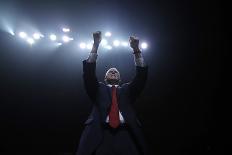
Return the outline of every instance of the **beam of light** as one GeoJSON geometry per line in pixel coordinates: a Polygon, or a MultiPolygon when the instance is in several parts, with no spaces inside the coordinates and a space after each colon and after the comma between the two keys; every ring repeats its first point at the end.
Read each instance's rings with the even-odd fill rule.
{"type": "Polygon", "coordinates": [[[105,35],[107,37],[111,37],[112,33],[111,35],[111,32],[106,32],[105,35]]]}
{"type": "Polygon", "coordinates": [[[108,45],[104,47],[107,49],[110,50],[112,49],[112,46],[108,45]]]}
{"type": "Polygon", "coordinates": [[[102,46],[106,46],[108,43],[109,42],[105,39],[102,39],[101,44],[102,46]]]}
{"type": "Polygon", "coordinates": [[[143,42],[141,45],[142,50],[143,49],[147,49],[148,45],[147,43],[143,42]]]}
{"type": "Polygon", "coordinates": [[[19,36],[24,39],[25,38],[27,37],[27,34],[24,32],[19,32],[19,36]]]}
{"type": "Polygon", "coordinates": [[[92,43],[88,43],[90,44],[87,44],[86,48],[88,49],[92,49],[93,44],[92,43]]]}
{"type": "Polygon", "coordinates": [[[1,28],[4,32],[5,31],[13,36],[15,35],[13,28],[13,24],[12,21],[9,21],[10,19],[3,15],[1,11],[1,7],[0,10],[0,30],[1,28]]]}
{"type": "Polygon", "coordinates": [[[114,40],[113,43],[113,45],[117,47],[118,46],[120,45],[120,41],[118,40],[114,40]]]}
{"type": "Polygon", "coordinates": [[[54,41],[57,40],[57,36],[53,34],[50,35],[50,40],[54,41]]]}
{"type": "Polygon", "coordinates": [[[57,46],[61,46],[63,44],[61,43],[57,43],[57,46]]]}
{"type": "Polygon", "coordinates": [[[14,30],[9,30],[9,33],[13,36],[16,34],[12,31],[14,30]]]}
{"type": "Polygon", "coordinates": [[[27,42],[32,45],[33,44],[36,42],[31,38],[29,38],[28,37],[27,42]]]}
{"type": "Polygon", "coordinates": [[[62,38],[63,42],[67,43],[68,42],[74,39],[67,36],[63,36],[62,38]]]}
{"type": "Polygon", "coordinates": [[[121,41],[121,45],[125,47],[128,47],[129,46],[128,42],[123,41],[122,43],[121,41]]]}
{"type": "Polygon", "coordinates": [[[37,40],[41,38],[42,36],[43,38],[43,35],[39,33],[34,33],[33,36],[33,38],[37,40]]]}
{"type": "Polygon", "coordinates": [[[62,31],[65,32],[70,32],[70,29],[68,28],[63,28],[62,31]]]}
{"type": "Polygon", "coordinates": [[[79,46],[81,49],[85,49],[86,48],[86,44],[82,42],[79,44],[79,46]]]}

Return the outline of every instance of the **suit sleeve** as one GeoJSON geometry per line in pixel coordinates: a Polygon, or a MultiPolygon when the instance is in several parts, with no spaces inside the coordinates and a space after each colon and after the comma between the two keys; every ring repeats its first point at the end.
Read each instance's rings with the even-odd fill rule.
{"type": "Polygon", "coordinates": [[[148,68],[147,66],[144,67],[136,66],[136,74],[132,81],[128,84],[129,92],[129,94],[132,100],[134,101],[140,94],[144,88],[145,85],[147,80],[148,68]]]}
{"type": "Polygon", "coordinates": [[[92,101],[95,101],[96,100],[96,96],[99,85],[96,75],[96,62],[91,62],[91,63],[86,61],[85,59],[83,62],[83,77],[85,89],[88,95],[92,101]]]}

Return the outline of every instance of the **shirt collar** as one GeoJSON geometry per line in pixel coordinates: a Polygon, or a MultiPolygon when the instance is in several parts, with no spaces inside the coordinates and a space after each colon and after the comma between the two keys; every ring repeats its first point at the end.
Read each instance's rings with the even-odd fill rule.
{"type": "MultiPolygon", "coordinates": [[[[109,84],[106,86],[110,87],[114,86],[110,84],[109,84]]],[[[116,88],[120,85],[114,85],[116,88]]]]}

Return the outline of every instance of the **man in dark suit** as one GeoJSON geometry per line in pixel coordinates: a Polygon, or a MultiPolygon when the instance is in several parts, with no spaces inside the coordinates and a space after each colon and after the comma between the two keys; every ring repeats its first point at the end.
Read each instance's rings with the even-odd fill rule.
{"type": "Polygon", "coordinates": [[[85,123],[85,128],[82,134],[78,148],[77,155],[147,155],[148,153],[147,147],[141,129],[141,124],[137,118],[133,108],[133,104],[143,89],[146,82],[148,68],[145,64],[139,46],[139,40],[135,37],[130,37],[130,47],[133,49],[134,59],[136,67],[136,74],[132,82],[120,85],[120,72],[115,68],[111,68],[106,72],[105,79],[105,83],[98,82],[95,72],[96,68],[97,51],[101,40],[101,32],[99,31],[93,33],[94,43],[88,59],[83,61],[83,78],[86,91],[93,104],[92,112],[85,123]]]}

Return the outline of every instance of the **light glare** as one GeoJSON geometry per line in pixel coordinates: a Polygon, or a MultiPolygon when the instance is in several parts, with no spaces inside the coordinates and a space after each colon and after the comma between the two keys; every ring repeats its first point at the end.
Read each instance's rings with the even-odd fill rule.
{"type": "Polygon", "coordinates": [[[62,40],[66,43],[70,41],[74,39],[73,38],[69,38],[68,36],[64,36],[63,35],[62,40]]]}
{"type": "Polygon", "coordinates": [[[116,39],[113,43],[114,46],[119,46],[120,44],[121,43],[117,40],[116,39]]]}
{"type": "Polygon", "coordinates": [[[13,36],[16,34],[12,31],[14,30],[10,30],[9,33],[13,36]]]}
{"type": "Polygon", "coordinates": [[[108,41],[106,39],[102,39],[101,43],[103,46],[107,45],[108,41]]]}
{"type": "Polygon", "coordinates": [[[62,28],[63,32],[70,32],[70,29],[68,28],[63,28],[63,30],[62,28]]]}
{"type": "Polygon", "coordinates": [[[110,37],[112,35],[111,32],[106,32],[105,35],[106,37],[110,37]]]}
{"type": "Polygon", "coordinates": [[[50,36],[50,40],[55,41],[57,39],[56,35],[52,34],[50,36]]]}
{"type": "Polygon", "coordinates": [[[32,45],[33,44],[36,42],[31,38],[29,38],[28,37],[27,42],[32,45]]]}
{"type": "Polygon", "coordinates": [[[38,33],[34,33],[33,36],[33,38],[37,40],[41,38],[42,36],[42,35],[38,33]]]}
{"type": "Polygon", "coordinates": [[[83,43],[79,43],[81,44],[79,45],[81,49],[85,49],[86,48],[86,44],[82,42],[83,43]]]}
{"type": "Polygon", "coordinates": [[[69,42],[69,38],[67,36],[63,36],[63,38],[62,38],[64,42],[69,42]]]}
{"type": "Polygon", "coordinates": [[[146,49],[148,47],[147,43],[143,42],[141,45],[142,50],[143,49],[146,49]]]}
{"type": "Polygon", "coordinates": [[[24,32],[20,32],[19,35],[21,38],[26,38],[27,36],[28,35],[24,32]]]}
{"type": "Polygon", "coordinates": [[[105,48],[109,50],[113,49],[111,48],[113,47],[109,45],[108,44],[105,48]]]}
{"type": "Polygon", "coordinates": [[[121,45],[125,47],[128,47],[128,42],[122,42],[121,45]]]}
{"type": "Polygon", "coordinates": [[[87,44],[86,48],[87,46],[87,49],[91,49],[92,47],[92,43],[88,43],[90,44],[87,44]]]}

